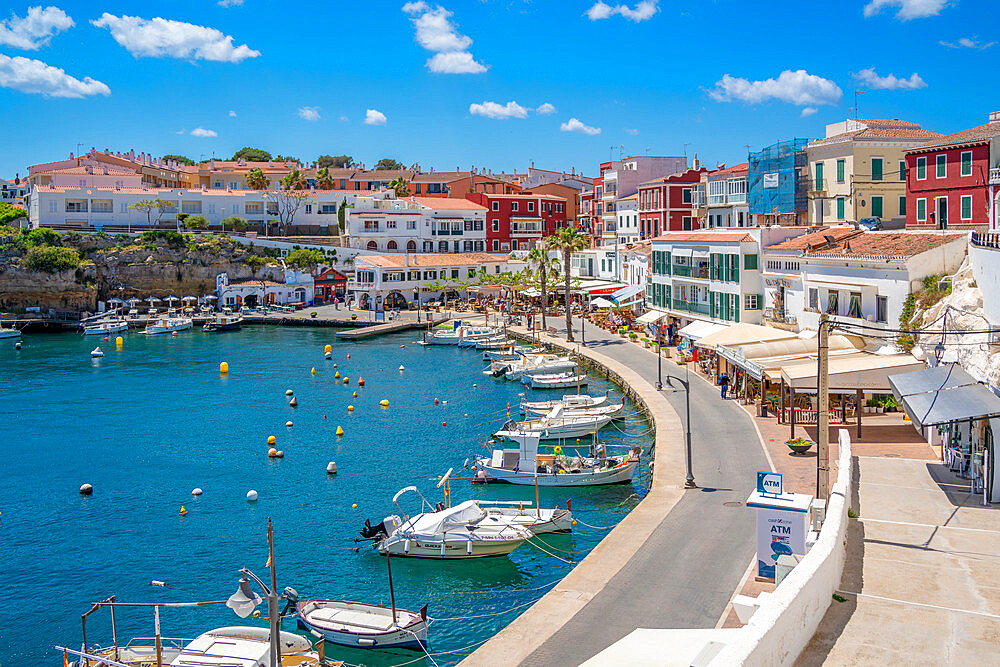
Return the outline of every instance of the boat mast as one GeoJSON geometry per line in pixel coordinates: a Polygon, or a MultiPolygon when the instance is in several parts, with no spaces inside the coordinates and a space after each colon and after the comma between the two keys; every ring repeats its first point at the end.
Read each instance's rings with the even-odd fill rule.
{"type": "Polygon", "coordinates": [[[386,552],[388,576],[393,624],[397,625],[397,616],[394,598],[394,590],[391,571],[391,554],[388,548],[386,552]]]}

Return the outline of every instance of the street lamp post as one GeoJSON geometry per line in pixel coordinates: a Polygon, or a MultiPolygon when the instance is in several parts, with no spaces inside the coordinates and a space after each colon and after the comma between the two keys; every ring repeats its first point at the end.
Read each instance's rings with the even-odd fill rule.
{"type": "Polygon", "coordinates": [[[662,390],[662,372],[661,361],[662,335],[660,326],[657,324],[657,347],[657,382],[656,387],[657,391],[662,390]]]}
{"type": "Polygon", "coordinates": [[[415,287],[413,291],[414,293],[414,300],[416,303],[417,313],[416,318],[417,316],[417,323],[419,326],[420,320],[420,310],[421,306],[419,296],[419,288],[415,287]]]}
{"type": "Polygon", "coordinates": [[[673,376],[667,376],[672,385],[674,378],[685,387],[686,417],[686,463],[687,471],[686,473],[685,488],[689,489],[698,488],[693,475],[692,462],[692,440],[691,427],[690,404],[690,385],[689,368],[685,363],[685,378],[682,380],[673,376]]]}
{"type": "Polygon", "coordinates": [[[240,569],[241,577],[238,590],[230,597],[226,603],[239,617],[246,618],[261,601],[260,597],[251,589],[247,578],[252,579],[266,595],[268,607],[268,614],[270,625],[270,665],[281,665],[280,648],[280,623],[278,607],[279,599],[276,590],[276,572],[274,560],[273,535],[273,527],[269,517],[268,524],[268,531],[269,563],[271,575],[271,583],[269,587],[251,571],[245,567],[240,569]]]}

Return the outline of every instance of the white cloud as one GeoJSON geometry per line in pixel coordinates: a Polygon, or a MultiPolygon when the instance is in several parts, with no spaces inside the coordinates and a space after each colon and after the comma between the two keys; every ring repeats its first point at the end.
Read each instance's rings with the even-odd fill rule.
{"type": "Polygon", "coordinates": [[[371,125],[386,125],[387,117],[380,111],[373,109],[366,109],[366,116],[365,114],[364,124],[371,125]]]}
{"type": "Polygon", "coordinates": [[[456,52],[449,52],[437,53],[425,63],[430,70],[435,73],[458,74],[478,74],[486,71],[487,67],[476,61],[474,59],[471,53],[466,51],[460,51],[456,52]]]}
{"type": "Polygon", "coordinates": [[[135,57],[168,57],[236,63],[259,56],[260,52],[245,45],[233,46],[233,38],[216,29],[157,17],[150,20],[124,15],[118,17],[106,12],[100,18],[90,22],[95,26],[108,29],[117,43],[125,48],[135,57]]]}
{"type": "Polygon", "coordinates": [[[546,102],[536,108],[536,112],[541,115],[546,115],[556,113],[556,109],[555,106],[548,102],[546,102]]]}
{"type": "Polygon", "coordinates": [[[321,116],[319,112],[320,107],[303,106],[299,108],[297,113],[300,118],[309,121],[316,121],[320,120],[321,116]]]}
{"type": "Polygon", "coordinates": [[[626,4],[611,5],[599,0],[584,13],[592,21],[608,19],[615,15],[619,15],[633,22],[641,22],[649,19],[658,12],[657,0],[643,0],[637,3],[633,9],[626,4]]]}
{"type": "Polygon", "coordinates": [[[36,6],[29,7],[25,18],[20,17],[12,12],[10,18],[0,21],[0,45],[5,45],[24,50],[37,50],[44,46],[48,46],[53,36],[59,32],[67,30],[75,25],[74,21],[62,10],[53,6],[45,7],[36,6]]]}
{"type": "Polygon", "coordinates": [[[870,17],[879,13],[885,8],[898,7],[896,18],[902,21],[906,21],[917,18],[924,18],[938,15],[945,6],[949,4],[949,0],[871,0],[865,6],[863,12],[865,17],[870,17]]]}
{"type": "Polygon", "coordinates": [[[487,67],[475,59],[469,48],[473,42],[471,38],[458,32],[451,19],[454,13],[439,5],[432,9],[422,0],[407,2],[402,8],[403,12],[409,14],[415,27],[415,41],[425,49],[436,54],[425,62],[429,70],[435,73],[460,74],[485,72],[487,67]]]}
{"type": "Polygon", "coordinates": [[[199,127],[190,132],[191,136],[203,138],[210,138],[218,136],[216,131],[199,127]]]}
{"type": "Polygon", "coordinates": [[[505,106],[492,101],[484,101],[482,104],[476,103],[470,104],[469,112],[474,115],[479,115],[494,119],[504,119],[515,118],[522,119],[526,118],[529,110],[513,101],[509,101],[505,106]]]}
{"type": "Polygon", "coordinates": [[[818,109],[814,107],[804,107],[801,111],[800,117],[804,117],[803,118],[811,116],[818,112],[818,109]]]}
{"type": "Polygon", "coordinates": [[[182,135],[186,134],[186,129],[183,129],[183,128],[175,133],[178,135],[182,135]]]}
{"type": "Polygon", "coordinates": [[[46,97],[79,98],[96,95],[111,95],[108,85],[86,76],[82,81],[66,74],[63,69],[51,66],[41,61],[18,56],[12,57],[0,54],[0,87],[8,88],[31,94],[40,94],[46,97]]]}
{"type": "Polygon", "coordinates": [[[867,85],[869,88],[877,90],[913,90],[925,88],[927,85],[917,73],[913,72],[909,78],[899,78],[890,73],[886,76],[879,76],[873,67],[855,73],[854,76],[857,80],[867,85]]]}
{"type": "Polygon", "coordinates": [[[951,43],[943,41],[939,41],[939,44],[946,47],[955,49],[962,48],[967,48],[981,50],[987,49],[995,45],[995,41],[985,43],[979,42],[977,38],[967,38],[963,37],[958,40],[957,43],[951,43]]]}
{"type": "Polygon", "coordinates": [[[737,100],[752,104],[756,104],[773,99],[799,105],[814,105],[835,104],[839,102],[842,96],[842,90],[832,81],[809,73],[804,70],[785,70],[776,78],[754,81],[726,74],[716,83],[716,87],[708,92],[711,97],[717,101],[732,101],[737,100]]]}
{"type": "Polygon", "coordinates": [[[638,135],[639,131],[637,128],[624,128],[624,131],[628,134],[634,136],[638,135]]]}
{"type": "Polygon", "coordinates": [[[225,8],[238,7],[243,6],[245,0],[220,0],[216,3],[221,7],[225,8]]]}
{"type": "Polygon", "coordinates": [[[237,117],[237,112],[234,111],[236,110],[229,110],[228,115],[228,116],[233,118],[237,117]]]}
{"type": "Polygon", "coordinates": [[[340,121],[344,122],[349,121],[349,118],[345,115],[341,115],[339,118],[340,121]]]}
{"type": "Polygon", "coordinates": [[[576,118],[575,117],[560,125],[560,130],[564,132],[577,132],[592,136],[597,135],[601,133],[601,128],[586,125],[576,118]]]}

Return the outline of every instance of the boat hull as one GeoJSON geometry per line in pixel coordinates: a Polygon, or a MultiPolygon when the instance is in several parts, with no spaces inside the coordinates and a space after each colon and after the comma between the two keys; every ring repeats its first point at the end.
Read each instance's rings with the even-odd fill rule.
{"type": "Polygon", "coordinates": [[[359,648],[410,648],[419,650],[427,646],[427,622],[419,614],[403,610],[397,610],[397,618],[406,619],[399,624],[385,623],[391,616],[390,609],[382,606],[336,601],[318,601],[335,605],[332,618],[324,623],[314,618],[316,611],[306,612],[310,605],[311,601],[302,601],[297,606],[296,620],[298,627],[321,634],[325,640],[331,643],[359,648]],[[353,610],[361,622],[356,624],[338,622],[336,614],[345,612],[350,615],[353,610]],[[379,626],[366,624],[366,617],[379,626]],[[371,614],[372,610],[385,613],[371,614]]]}
{"type": "Polygon", "coordinates": [[[85,327],[83,332],[85,336],[94,335],[106,335],[126,331],[128,328],[128,324],[124,322],[117,324],[87,328],[85,327]]]}
{"type": "Polygon", "coordinates": [[[584,386],[588,384],[589,380],[586,376],[563,378],[552,380],[536,377],[529,378],[527,384],[534,389],[561,389],[570,388],[578,386],[584,386]]]}
{"type": "Polygon", "coordinates": [[[208,323],[203,326],[203,331],[213,333],[226,332],[240,330],[242,325],[241,321],[234,323],[221,324],[213,323],[208,323]]]}
{"type": "MultiPolygon", "coordinates": [[[[537,486],[558,487],[573,487],[624,484],[631,482],[635,469],[638,464],[638,460],[630,460],[615,468],[604,470],[588,472],[558,474],[554,473],[537,473],[537,486]]],[[[503,483],[533,486],[536,482],[536,475],[528,471],[514,471],[494,467],[481,463],[477,467],[486,473],[485,481],[491,483],[503,483]]]]}
{"type": "Polygon", "coordinates": [[[524,537],[479,536],[471,541],[462,536],[453,538],[446,536],[443,540],[435,537],[417,537],[407,538],[397,535],[393,535],[380,542],[378,549],[381,554],[389,553],[395,557],[424,558],[446,560],[506,556],[525,541],[524,537]]]}
{"type": "Polygon", "coordinates": [[[0,339],[16,338],[20,338],[21,334],[20,330],[15,329],[11,328],[12,329],[0,329],[0,339]]]}

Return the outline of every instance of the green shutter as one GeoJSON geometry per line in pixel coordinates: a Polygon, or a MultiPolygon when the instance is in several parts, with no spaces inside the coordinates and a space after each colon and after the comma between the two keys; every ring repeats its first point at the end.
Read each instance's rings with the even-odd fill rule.
{"type": "Polygon", "coordinates": [[[824,190],[823,180],[824,170],[824,162],[817,162],[815,165],[815,190],[824,190]]]}
{"type": "Polygon", "coordinates": [[[926,157],[917,158],[916,166],[917,164],[917,173],[916,177],[919,181],[926,178],[926,157]]]}
{"type": "Polygon", "coordinates": [[[883,180],[883,160],[880,158],[872,158],[872,181],[879,181],[883,180]]]}
{"type": "Polygon", "coordinates": [[[972,174],[972,151],[966,151],[961,154],[961,176],[967,176],[972,174]]]}
{"type": "Polygon", "coordinates": [[[899,163],[899,176],[898,181],[906,181],[906,162],[901,160],[899,163]]]}
{"type": "Polygon", "coordinates": [[[671,285],[665,285],[663,294],[664,296],[664,307],[668,308],[672,306],[671,301],[671,285]]]}
{"type": "Polygon", "coordinates": [[[740,299],[740,295],[733,295],[733,299],[735,306],[735,322],[740,322],[741,306],[740,299]]]}
{"type": "Polygon", "coordinates": [[[665,264],[664,271],[665,275],[672,275],[671,256],[672,254],[670,250],[665,253],[665,264]]]}
{"type": "Polygon", "coordinates": [[[838,183],[845,183],[845,173],[846,161],[843,159],[838,159],[836,165],[836,177],[838,183]]]}
{"type": "Polygon", "coordinates": [[[841,220],[845,218],[845,203],[846,203],[844,198],[838,198],[836,201],[837,218],[841,220]]]}
{"type": "Polygon", "coordinates": [[[732,282],[739,282],[739,255],[735,254],[730,255],[731,271],[731,278],[732,282]]]}
{"type": "Polygon", "coordinates": [[[905,216],[906,212],[906,196],[902,194],[899,198],[899,216],[905,216]]]}
{"type": "Polygon", "coordinates": [[[882,217],[883,213],[883,198],[880,196],[871,196],[871,216],[882,217]]]}
{"type": "Polygon", "coordinates": [[[970,220],[972,217],[972,196],[961,196],[961,220],[970,220]]]}
{"type": "Polygon", "coordinates": [[[745,254],[744,257],[744,270],[758,270],[758,256],[755,254],[745,254]]]}

